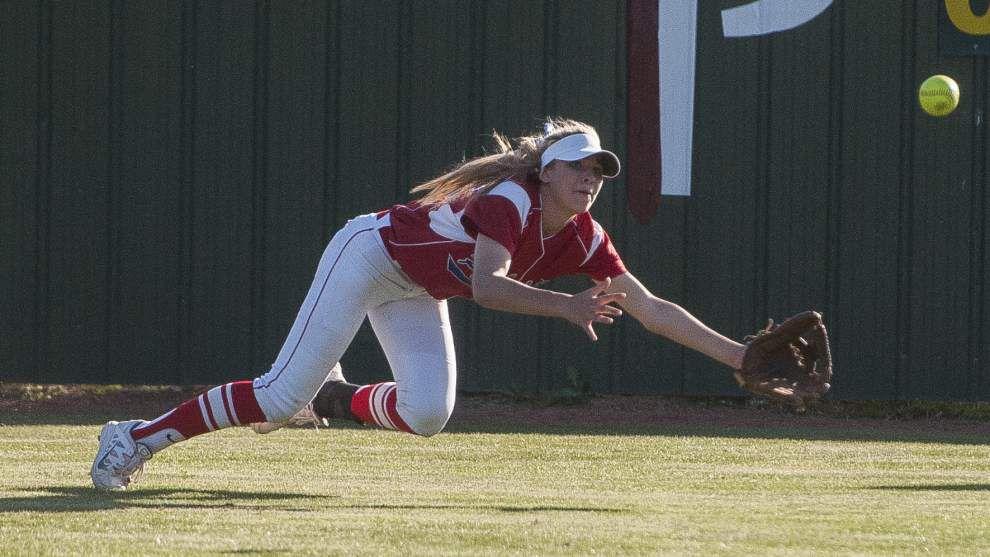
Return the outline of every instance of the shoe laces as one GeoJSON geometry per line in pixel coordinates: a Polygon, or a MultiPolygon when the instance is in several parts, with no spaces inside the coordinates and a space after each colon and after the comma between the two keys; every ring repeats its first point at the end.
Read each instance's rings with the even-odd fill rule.
{"type": "Polygon", "coordinates": [[[322,426],[327,427],[328,423],[316,413],[312,402],[310,402],[302,409],[290,418],[287,422],[295,426],[305,427],[312,426],[313,428],[318,430],[322,426]]]}
{"type": "Polygon", "coordinates": [[[130,462],[127,463],[127,466],[122,468],[118,474],[122,479],[125,485],[138,480],[142,477],[145,464],[151,457],[150,453],[146,456],[142,455],[136,443],[135,449],[130,462]]]}
{"type": "Polygon", "coordinates": [[[126,475],[125,481],[128,483],[133,482],[138,480],[142,477],[144,470],[144,464],[143,460],[127,477],[126,475]]]}

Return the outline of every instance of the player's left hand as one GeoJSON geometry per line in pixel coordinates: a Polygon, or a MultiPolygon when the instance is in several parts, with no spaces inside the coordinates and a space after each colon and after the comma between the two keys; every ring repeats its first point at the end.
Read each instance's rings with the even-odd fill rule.
{"type": "Polygon", "coordinates": [[[799,410],[804,410],[808,403],[819,398],[831,388],[832,366],[829,340],[821,315],[813,311],[807,311],[794,316],[775,326],[771,320],[767,327],[747,339],[747,346],[741,369],[735,372],[735,378],[741,387],[756,394],[785,402],[799,410]]]}

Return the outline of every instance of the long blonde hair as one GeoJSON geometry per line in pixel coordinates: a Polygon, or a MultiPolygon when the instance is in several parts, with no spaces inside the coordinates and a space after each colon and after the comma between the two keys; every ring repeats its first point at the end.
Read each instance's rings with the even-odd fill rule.
{"type": "Polygon", "coordinates": [[[578,121],[556,117],[547,119],[542,132],[515,138],[514,145],[507,137],[494,130],[492,135],[496,150],[495,154],[484,155],[465,161],[443,174],[413,188],[410,193],[426,192],[418,202],[424,204],[439,204],[452,201],[471,194],[485,191],[505,180],[530,181],[538,178],[542,153],[551,145],[565,136],[582,133],[599,137],[593,126],[578,121]]]}

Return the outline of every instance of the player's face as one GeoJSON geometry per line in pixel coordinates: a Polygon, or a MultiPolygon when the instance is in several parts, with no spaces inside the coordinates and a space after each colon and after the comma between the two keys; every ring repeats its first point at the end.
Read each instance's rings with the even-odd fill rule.
{"type": "Polygon", "coordinates": [[[544,186],[543,202],[552,204],[556,207],[573,215],[588,211],[593,204],[601,190],[603,183],[603,167],[597,156],[593,156],[577,161],[555,161],[545,169],[543,174],[544,186]]]}

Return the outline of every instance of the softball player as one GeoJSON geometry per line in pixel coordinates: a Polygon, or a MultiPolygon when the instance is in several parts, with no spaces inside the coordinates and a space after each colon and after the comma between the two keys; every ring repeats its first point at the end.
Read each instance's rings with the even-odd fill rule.
{"type": "Polygon", "coordinates": [[[197,435],[232,426],[254,424],[256,432],[267,433],[294,419],[345,418],[429,437],[443,430],[455,402],[456,366],[446,298],[462,295],[490,309],[561,318],[583,329],[592,341],[597,340],[593,324],[611,324],[625,309],[650,331],[701,352],[737,370],[746,347],[711,330],[680,307],[653,295],[625,268],[608,235],[588,212],[607,179],[617,176],[621,166],[615,154],[602,148],[594,127],[572,120],[550,119],[541,133],[518,138],[515,145],[496,132],[497,153],[467,161],[449,172],[413,189],[424,194],[419,201],[351,219],[331,240],[320,260],[313,283],[270,371],[252,381],[237,381],[217,386],[153,420],[110,421],[103,427],[91,475],[96,488],[123,490],[155,452],[197,435]],[[362,386],[346,383],[338,362],[366,315],[387,356],[395,381],[362,386]],[[566,274],[583,274],[594,280],[595,286],[572,296],[538,287],[542,281],[566,274]]]}

